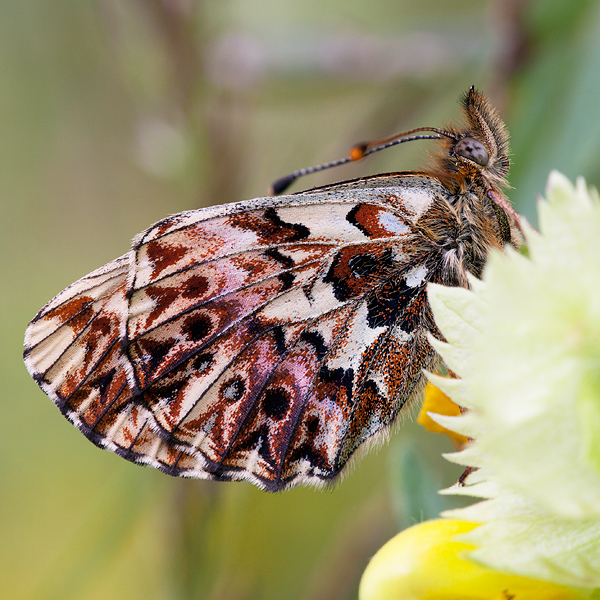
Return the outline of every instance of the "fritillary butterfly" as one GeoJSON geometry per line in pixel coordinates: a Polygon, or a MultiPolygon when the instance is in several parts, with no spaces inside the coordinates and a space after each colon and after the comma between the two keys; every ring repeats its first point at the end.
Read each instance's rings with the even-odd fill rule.
{"type": "Polygon", "coordinates": [[[439,359],[429,343],[428,334],[438,335],[427,300],[427,282],[468,287],[467,272],[480,276],[490,249],[518,243],[518,218],[501,192],[508,169],[508,135],[501,120],[482,94],[471,88],[461,100],[467,124],[437,131],[442,150],[431,170],[376,175],[287,195],[180,213],[160,221],[135,238],[129,252],[64,289],[37,314],[26,331],[24,359],[31,376],[89,440],[133,462],[150,465],[171,475],[219,480],[246,480],[273,492],[301,483],[323,484],[337,477],[360,446],[380,439],[420,393],[424,384],[423,369],[435,369],[439,359]]]}

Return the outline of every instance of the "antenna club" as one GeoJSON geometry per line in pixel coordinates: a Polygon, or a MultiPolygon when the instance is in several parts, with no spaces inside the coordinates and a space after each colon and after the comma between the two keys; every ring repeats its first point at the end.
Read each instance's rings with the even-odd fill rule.
{"type": "Polygon", "coordinates": [[[269,189],[269,195],[276,196],[281,194],[296,180],[298,176],[294,174],[290,174],[279,179],[272,183],[269,189]]]}
{"type": "Polygon", "coordinates": [[[366,153],[368,148],[368,144],[363,142],[355,145],[350,149],[349,156],[352,161],[357,161],[363,158],[366,153]]]}

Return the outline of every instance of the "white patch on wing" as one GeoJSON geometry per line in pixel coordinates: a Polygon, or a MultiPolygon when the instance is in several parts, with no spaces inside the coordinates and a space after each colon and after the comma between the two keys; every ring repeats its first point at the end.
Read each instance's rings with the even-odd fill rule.
{"type": "Polygon", "coordinates": [[[313,312],[316,307],[317,310],[315,314],[322,314],[323,312],[327,312],[343,304],[334,296],[334,289],[332,285],[328,283],[326,283],[319,279],[310,290],[310,295],[312,298],[313,312]]]}
{"type": "Polygon", "coordinates": [[[433,201],[433,197],[430,192],[417,188],[406,188],[401,191],[400,196],[406,208],[415,215],[415,221],[429,208],[433,201]]]}
{"type": "Polygon", "coordinates": [[[294,473],[296,475],[305,476],[309,474],[311,470],[312,464],[307,459],[302,459],[295,464],[294,473]]]}
{"type": "Polygon", "coordinates": [[[297,321],[305,318],[309,318],[314,311],[314,307],[304,293],[302,289],[294,289],[278,297],[263,308],[259,315],[269,321],[275,322],[280,320],[291,321],[297,321]]]}
{"type": "Polygon", "coordinates": [[[405,234],[409,232],[409,227],[402,220],[392,213],[388,212],[381,212],[378,216],[379,224],[385,229],[391,233],[399,235],[405,234]]]}
{"type": "Polygon", "coordinates": [[[381,421],[379,414],[373,413],[367,425],[363,429],[361,433],[361,438],[365,439],[369,437],[381,429],[384,425],[381,421]]]}
{"type": "Polygon", "coordinates": [[[379,393],[382,397],[387,398],[389,393],[387,384],[381,372],[374,372],[369,376],[369,380],[373,381],[376,385],[379,393]]]}
{"type": "Polygon", "coordinates": [[[131,333],[135,330],[134,323],[137,325],[136,321],[141,318],[145,318],[155,309],[157,302],[148,296],[145,289],[135,291],[131,297],[129,307],[129,329],[131,333]]]}
{"type": "Polygon", "coordinates": [[[165,445],[164,440],[157,436],[150,446],[148,452],[148,458],[151,459],[158,460],[161,451],[165,445]]]}
{"type": "Polygon", "coordinates": [[[311,327],[310,331],[314,331],[319,333],[328,345],[333,337],[335,329],[338,324],[337,319],[320,319],[311,327]]]}
{"type": "Polygon", "coordinates": [[[398,244],[391,247],[392,254],[392,258],[395,263],[399,263],[399,266],[402,266],[407,260],[407,255],[403,252],[403,248],[398,244]]]}
{"type": "Polygon", "coordinates": [[[421,284],[424,280],[428,270],[424,265],[419,265],[408,272],[405,278],[406,285],[410,287],[416,287],[421,284]]]}
{"type": "MultiPolygon", "coordinates": [[[[217,381],[222,382],[226,377],[230,376],[230,372],[225,369],[232,357],[230,352],[218,352],[215,357],[216,359],[209,370],[200,374],[190,374],[187,383],[183,389],[176,414],[173,410],[169,400],[158,405],[154,411],[155,418],[158,424],[169,432],[172,428],[174,419],[178,421],[178,438],[183,441],[192,445],[196,444],[190,433],[186,431],[186,426],[191,420],[202,418],[215,402],[218,395],[219,385],[217,381]]],[[[209,425],[212,427],[214,421],[209,425]]],[[[205,432],[210,431],[205,428],[205,432]]]]}
{"type": "Polygon", "coordinates": [[[414,333],[408,333],[403,330],[397,325],[393,330],[391,335],[395,339],[402,344],[406,343],[413,337],[414,333]]]}

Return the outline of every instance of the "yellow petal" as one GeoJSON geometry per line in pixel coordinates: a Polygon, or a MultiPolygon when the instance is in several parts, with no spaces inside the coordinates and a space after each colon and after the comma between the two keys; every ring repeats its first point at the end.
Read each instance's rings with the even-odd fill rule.
{"type": "Polygon", "coordinates": [[[359,589],[359,600],[563,600],[582,600],[587,597],[574,590],[542,581],[492,571],[467,560],[463,557],[475,546],[453,539],[458,535],[477,527],[476,523],[449,519],[427,521],[406,529],[383,546],[372,559],[364,572],[359,589]]]}
{"type": "Polygon", "coordinates": [[[447,429],[433,421],[427,413],[434,413],[443,415],[454,416],[460,415],[460,407],[438,388],[429,382],[425,389],[425,397],[419,414],[416,421],[427,430],[436,433],[443,433],[449,436],[452,441],[459,448],[468,442],[468,438],[465,436],[447,429]]]}

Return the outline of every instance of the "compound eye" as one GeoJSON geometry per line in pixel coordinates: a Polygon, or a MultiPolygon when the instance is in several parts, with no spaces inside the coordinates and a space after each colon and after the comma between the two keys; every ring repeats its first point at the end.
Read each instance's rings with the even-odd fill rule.
{"type": "Polygon", "coordinates": [[[476,139],[466,137],[462,139],[455,145],[454,152],[459,155],[472,161],[482,166],[486,166],[489,160],[489,155],[484,145],[476,139]]]}

